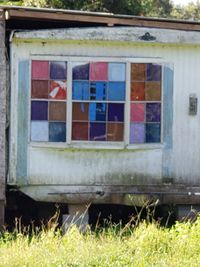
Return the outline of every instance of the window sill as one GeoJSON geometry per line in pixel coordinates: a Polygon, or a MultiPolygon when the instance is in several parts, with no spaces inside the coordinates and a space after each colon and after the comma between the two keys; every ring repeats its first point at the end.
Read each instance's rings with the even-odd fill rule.
{"type": "Polygon", "coordinates": [[[97,142],[99,143],[93,142],[76,142],[74,141],[70,144],[62,143],[58,143],[32,142],[29,143],[29,147],[34,148],[46,148],[65,149],[81,149],[100,150],[104,149],[109,150],[124,150],[128,151],[135,150],[143,150],[158,149],[162,149],[165,145],[161,143],[137,144],[126,145],[122,142],[113,142],[115,143],[110,142],[105,144],[104,142],[97,142]]]}

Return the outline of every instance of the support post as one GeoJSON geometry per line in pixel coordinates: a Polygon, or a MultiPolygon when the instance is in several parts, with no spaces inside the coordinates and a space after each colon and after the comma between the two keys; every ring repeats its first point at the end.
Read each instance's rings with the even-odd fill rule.
{"type": "Polygon", "coordinates": [[[89,220],[88,209],[86,205],[82,204],[72,204],[68,205],[68,214],[63,214],[63,229],[65,233],[69,227],[73,225],[76,225],[78,229],[82,232],[85,232],[86,230],[89,226],[89,220]]]}
{"type": "Polygon", "coordinates": [[[6,109],[7,105],[6,100],[7,102],[6,95],[7,97],[6,90],[7,73],[6,70],[6,57],[5,36],[5,26],[4,11],[0,9],[0,78],[1,76],[0,83],[0,227],[2,227],[4,223],[4,217],[5,197],[6,175],[6,109]]]}

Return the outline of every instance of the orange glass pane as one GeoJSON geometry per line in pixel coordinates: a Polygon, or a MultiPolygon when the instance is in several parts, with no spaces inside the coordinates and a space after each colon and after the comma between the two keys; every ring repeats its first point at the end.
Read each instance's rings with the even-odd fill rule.
{"type": "Polygon", "coordinates": [[[161,100],[161,83],[159,82],[146,82],[145,95],[145,100],[150,101],[157,101],[161,100]]]}
{"type": "Polygon", "coordinates": [[[50,102],[49,105],[49,120],[52,121],[58,121],[65,122],[66,120],[66,103],[62,102],[50,102]]]}
{"type": "Polygon", "coordinates": [[[88,121],[88,116],[89,104],[87,103],[73,103],[72,114],[72,120],[75,121],[75,120],[78,121],[88,121]]]}
{"type": "Polygon", "coordinates": [[[124,130],[124,126],[123,123],[108,123],[107,126],[107,141],[123,141],[124,130]]]}
{"type": "Polygon", "coordinates": [[[134,101],[140,101],[145,99],[145,83],[143,82],[132,82],[131,85],[131,100],[134,101]]]}
{"type": "Polygon", "coordinates": [[[140,63],[133,63],[135,64],[131,64],[131,80],[134,81],[145,81],[146,75],[146,64],[140,63]]]}

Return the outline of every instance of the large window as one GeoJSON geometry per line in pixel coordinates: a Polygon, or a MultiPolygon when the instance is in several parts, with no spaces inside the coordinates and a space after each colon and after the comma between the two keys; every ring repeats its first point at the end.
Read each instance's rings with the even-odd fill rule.
{"type": "Polygon", "coordinates": [[[72,140],[103,141],[123,141],[124,125],[124,114],[125,92],[125,63],[89,62],[91,63],[79,63],[74,65],[72,72],[73,81],[72,86],[72,140]]]}
{"type": "Polygon", "coordinates": [[[34,142],[60,142],[64,143],[69,142],[105,142],[109,143],[114,142],[122,142],[131,144],[152,143],[161,143],[162,93],[162,67],[160,64],[146,63],[135,63],[112,61],[91,61],[75,62],[32,60],[31,69],[31,97],[30,120],[30,140],[34,142]]]}

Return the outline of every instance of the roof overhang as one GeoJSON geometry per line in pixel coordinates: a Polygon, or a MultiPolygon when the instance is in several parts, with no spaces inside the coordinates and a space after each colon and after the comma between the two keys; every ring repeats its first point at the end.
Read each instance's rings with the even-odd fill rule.
{"type": "Polygon", "coordinates": [[[66,23],[66,26],[71,23],[76,23],[76,27],[79,23],[82,25],[86,24],[96,26],[125,26],[146,27],[155,28],[172,29],[192,31],[200,31],[200,23],[196,21],[174,20],[171,19],[151,18],[139,16],[117,15],[112,14],[108,13],[88,12],[82,11],[77,11],[58,9],[50,9],[32,8],[12,6],[1,6],[5,16],[5,21],[22,21],[33,22],[39,21],[43,23],[45,22],[60,23],[66,23]]]}

